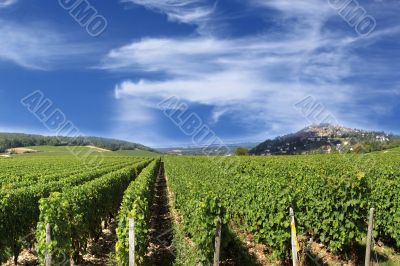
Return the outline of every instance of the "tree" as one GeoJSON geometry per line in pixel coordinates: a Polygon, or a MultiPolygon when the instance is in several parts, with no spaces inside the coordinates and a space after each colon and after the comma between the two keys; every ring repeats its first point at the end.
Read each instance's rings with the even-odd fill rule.
{"type": "Polygon", "coordinates": [[[238,156],[245,156],[249,155],[249,150],[246,148],[238,147],[235,151],[235,155],[238,156]]]}

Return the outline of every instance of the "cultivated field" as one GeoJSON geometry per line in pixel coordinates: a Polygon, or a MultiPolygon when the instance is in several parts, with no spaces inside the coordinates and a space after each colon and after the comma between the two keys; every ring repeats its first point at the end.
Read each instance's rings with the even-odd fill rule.
{"type": "MultiPolygon", "coordinates": [[[[363,261],[368,223],[369,208],[375,208],[373,258],[382,265],[400,265],[396,249],[400,248],[400,153],[396,150],[363,155],[326,155],[259,157],[192,157],[166,156],[160,160],[156,157],[115,156],[105,156],[100,163],[91,166],[72,156],[21,155],[0,159],[0,255],[3,261],[12,262],[11,256],[30,253],[32,264],[45,263],[46,254],[51,254],[54,266],[65,263],[104,265],[108,263],[128,266],[129,254],[129,219],[135,219],[135,259],[138,264],[169,265],[208,265],[214,258],[216,229],[220,220],[222,225],[220,264],[225,265],[280,265],[290,264],[291,252],[291,239],[289,207],[295,212],[300,261],[304,265],[356,265],[363,261]],[[107,227],[112,237],[110,254],[102,254],[103,258],[95,263],[87,259],[94,246],[104,240],[104,231],[107,227]],[[166,235],[168,239],[160,242],[159,238],[166,235]]],[[[41,150],[46,153],[60,154],[60,150],[41,150]]]]}

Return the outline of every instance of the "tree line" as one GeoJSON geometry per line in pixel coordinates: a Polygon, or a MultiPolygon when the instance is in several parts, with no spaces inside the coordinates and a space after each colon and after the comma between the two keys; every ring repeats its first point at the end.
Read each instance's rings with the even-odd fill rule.
{"type": "Polygon", "coordinates": [[[138,149],[150,151],[154,151],[154,150],[141,144],[133,143],[126,141],[96,137],[86,137],[82,136],[73,138],[72,137],[52,136],[47,136],[27,134],[17,133],[0,133],[0,153],[4,152],[8,149],[19,147],[38,146],[46,145],[47,146],[83,146],[92,145],[97,147],[114,151],[121,150],[131,150],[138,149]]]}

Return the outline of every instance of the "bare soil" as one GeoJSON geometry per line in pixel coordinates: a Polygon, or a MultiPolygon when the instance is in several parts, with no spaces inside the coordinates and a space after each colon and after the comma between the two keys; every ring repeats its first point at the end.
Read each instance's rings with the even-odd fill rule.
{"type": "MultiPolygon", "coordinates": [[[[87,254],[83,256],[83,263],[80,265],[116,265],[112,255],[115,249],[115,244],[117,240],[115,231],[116,225],[116,221],[112,220],[108,228],[103,229],[100,237],[97,242],[90,240],[88,244],[87,254]]],[[[18,258],[18,265],[29,266],[39,265],[37,253],[36,254],[35,250],[24,249],[20,254],[18,258]]],[[[14,258],[10,258],[7,262],[2,264],[2,266],[15,266],[13,259],[14,258]]]]}
{"type": "Polygon", "coordinates": [[[34,153],[38,152],[37,150],[26,148],[14,148],[7,150],[7,151],[14,154],[19,154],[34,153]]]}
{"type": "Polygon", "coordinates": [[[172,218],[169,207],[169,203],[166,180],[164,172],[164,168],[162,163],[156,182],[154,190],[154,202],[151,208],[152,215],[151,219],[150,240],[146,260],[149,265],[161,265],[165,266],[172,265],[174,258],[174,252],[171,244],[173,236],[172,227],[172,218]]]}
{"type": "Polygon", "coordinates": [[[86,147],[93,149],[99,152],[111,152],[111,150],[100,148],[95,146],[87,145],[86,147]]]}
{"type": "MultiPolygon", "coordinates": [[[[33,250],[24,249],[20,254],[18,258],[18,264],[16,265],[20,265],[29,266],[38,265],[38,260],[36,252],[33,250]]],[[[9,258],[9,260],[5,263],[0,264],[3,266],[15,266],[13,258],[9,258]]]]}
{"type": "Polygon", "coordinates": [[[88,245],[87,254],[83,256],[84,261],[82,265],[116,265],[115,261],[112,254],[114,253],[115,249],[115,245],[117,241],[117,238],[115,230],[117,225],[116,220],[112,219],[108,227],[102,230],[102,234],[97,242],[89,241],[88,245]]]}

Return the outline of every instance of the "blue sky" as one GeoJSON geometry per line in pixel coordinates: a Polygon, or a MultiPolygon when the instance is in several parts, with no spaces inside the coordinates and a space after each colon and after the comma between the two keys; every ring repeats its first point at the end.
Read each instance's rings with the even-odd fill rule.
{"type": "Polygon", "coordinates": [[[299,130],[313,121],[297,108],[295,104],[310,96],[340,123],[346,126],[400,133],[399,119],[400,111],[400,3],[396,0],[372,0],[359,2],[365,16],[376,21],[376,26],[367,34],[348,24],[334,5],[342,0],[221,0],[217,1],[199,0],[156,0],[88,1],[107,22],[106,30],[98,36],[91,36],[58,2],[75,2],[75,0],[0,0],[0,131],[51,134],[19,101],[34,90],[41,90],[84,134],[125,139],[157,147],[191,143],[191,138],[182,133],[158,108],[157,103],[174,95],[189,106],[189,111],[196,113],[225,143],[258,141],[299,130]]]}

